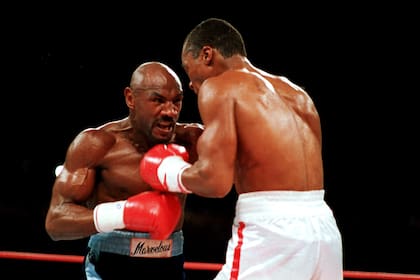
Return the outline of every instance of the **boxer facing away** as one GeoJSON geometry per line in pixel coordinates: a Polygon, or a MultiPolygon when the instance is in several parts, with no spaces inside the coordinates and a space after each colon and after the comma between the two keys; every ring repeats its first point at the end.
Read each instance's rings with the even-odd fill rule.
{"type": "Polygon", "coordinates": [[[231,239],[228,244],[225,263],[215,279],[282,279],[305,280],[311,279],[334,280],[343,279],[342,250],[342,238],[332,211],[324,199],[324,183],[320,119],[316,107],[306,91],[283,76],[274,75],[256,67],[248,60],[244,40],[238,30],[225,20],[210,18],[198,24],[187,36],[182,47],[182,64],[190,80],[190,87],[198,95],[198,107],[205,129],[197,143],[198,159],[192,164],[182,159],[186,151],[175,145],[157,145],[146,153],[141,163],[141,176],[156,189],[179,193],[193,193],[206,197],[225,197],[234,185],[238,195],[231,239]]]}
{"type": "Polygon", "coordinates": [[[192,163],[196,160],[196,142],[204,128],[198,123],[177,123],[182,106],[183,96],[182,84],[176,73],[166,65],[155,61],[142,63],[133,73],[129,86],[124,89],[125,100],[129,113],[126,118],[106,123],[98,127],[83,130],[77,135],[68,148],[62,170],[57,176],[53,186],[50,205],[45,222],[46,231],[53,240],[71,240],[89,237],[87,254],[85,258],[85,275],[87,279],[130,279],[134,276],[139,276],[149,279],[160,277],[167,279],[184,279],[183,233],[182,228],[184,219],[183,212],[186,194],[165,193],[153,190],[139,175],[139,164],[146,151],[153,146],[160,143],[176,143],[186,147],[189,155],[183,159],[192,163]]]}

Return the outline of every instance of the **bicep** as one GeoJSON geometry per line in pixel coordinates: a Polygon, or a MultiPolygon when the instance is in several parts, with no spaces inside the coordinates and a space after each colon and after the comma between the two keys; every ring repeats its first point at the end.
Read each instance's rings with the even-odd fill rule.
{"type": "Polygon", "coordinates": [[[197,144],[197,149],[199,156],[199,160],[208,162],[208,166],[214,176],[218,178],[224,178],[233,182],[234,164],[236,155],[237,143],[236,131],[234,113],[234,101],[227,93],[219,92],[219,93],[210,94],[198,99],[200,114],[205,128],[197,144]]]}
{"type": "Polygon", "coordinates": [[[96,132],[91,133],[81,132],[70,145],[67,151],[65,161],[61,173],[57,176],[53,187],[55,192],[65,201],[79,203],[86,201],[91,195],[94,189],[96,173],[96,169],[108,148],[104,141],[101,140],[102,136],[96,132]]]}
{"type": "Polygon", "coordinates": [[[91,195],[93,191],[94,187],[95,170],[86,166],[82,166],[78,167],[74,170],[69,170],[64,166],[62,171],[57,177],[54,183],[53,190],[55,195],[59,196],[63,202],[68,202],[81,203],[86,201],[91,195]]]}

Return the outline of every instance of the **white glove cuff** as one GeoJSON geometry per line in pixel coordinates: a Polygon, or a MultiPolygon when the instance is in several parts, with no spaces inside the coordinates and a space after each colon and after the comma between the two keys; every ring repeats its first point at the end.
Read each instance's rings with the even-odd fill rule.
{"type": "Polygon", "coordinates": [[[93,215],[95,227],[98,232],[109,232],[115,229],[121,229],[125,228],[124,219],[123,217],[126,200],[121,201],[111,202],[104,203],[97,205],[94,209],[93,215]]]}
{"type": "Polygon", "coordinates": [[[183,185],[181,180],[183,171],[187,168],[191,166],[191,164],[185,161],[179,156],[170,156],[163,159],[157,171],[158,177],[160,182],[166,187],[169,192],[188,193],[192,192],[183,185]]]}

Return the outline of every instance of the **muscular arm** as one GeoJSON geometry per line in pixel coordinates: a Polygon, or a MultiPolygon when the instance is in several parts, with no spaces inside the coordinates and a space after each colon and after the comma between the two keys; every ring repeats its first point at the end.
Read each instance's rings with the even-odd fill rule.
{"type": "Polygon", "coordinates": [[[177,123],[176,130],[176,134],[175,143],[179,144],[183,146],[187,149],[189,156],[189,162],[193,163],[198,159],[197,151],[197,140],[201,135],[204,129],[203,125],[199,123],[177,123]]]}
{"type": "Polygon", "coordinates": [[[198,160],[190,167],[183,172],[182,177],[182,182],[189,190],[198,195],[208,197],[223,197],[228,194],[233,185],[234,179],[234,168],[237,145],[234,112],[234,100],[232,96],[229,92],[231,89],[224,86],[215,86],[208,80],[201,87],[198,96],[198,104],[201,118],[205,127],[205,129],[198,141],[197,146],[198,160]]]}
{"type": "Polygon", "coordinates": [[[113,143],[114,139],[113,137],[100,130],[87,130],[80,133],[69,146],[62,172],[57,177],[53,186],[51,199],[45,222],[46,231],[53,240],[68,240],[84,238],[96,232],[93,220],[93,206],[88,208],[88,201],[92,198],[95,188],[95,169],[106,152],[113,143]]]}

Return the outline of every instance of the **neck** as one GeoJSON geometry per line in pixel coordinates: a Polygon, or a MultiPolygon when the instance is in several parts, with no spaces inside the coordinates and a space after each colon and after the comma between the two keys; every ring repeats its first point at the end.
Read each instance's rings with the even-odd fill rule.
{"type": "Polygon", "coordinates": [[[225,59],[225,64],[227,68],[231,70],[242,69],[244,68],[250,70],[254,68],[248,59],[249,58],[239,55],[235,55],[233,56],[225,59]]]}

